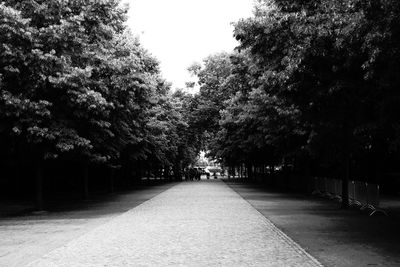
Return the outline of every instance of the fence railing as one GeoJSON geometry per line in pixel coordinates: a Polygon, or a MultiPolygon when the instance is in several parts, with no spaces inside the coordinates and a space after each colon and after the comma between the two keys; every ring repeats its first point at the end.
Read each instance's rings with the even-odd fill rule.
{"type": "MultiPolygon", "coordinates": [[[[370,216],[378,212],[388,215],[385,211],[379,207],[379,185],[365,182],[357,181],[349,181],[348,186],[348,194],[349,200],[351,205],[358,207],[363,210],[370,210],[370,216]]],[[[322,177],[315,177],[313,181],[313,185],[314,189],[313,194],[318,194],[318,195],[341,201],[342,197],[342,180],[322,177]]]]}

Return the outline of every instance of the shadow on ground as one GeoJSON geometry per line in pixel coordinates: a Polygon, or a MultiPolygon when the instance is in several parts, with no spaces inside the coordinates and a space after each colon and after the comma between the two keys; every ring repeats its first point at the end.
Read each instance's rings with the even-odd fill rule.
{"type": "Polygon", "coordinates": [[[23,266],[39,258],[53,250],[81,236],[99,226],[111,220],[115,217],[137,206],[161,193],[175,185],[177,183],[159,183],[151,185],[143,185],[131,190],[109,194],[92,195],[90,199],[86,201],[67,200],[63,197],[58,199],[54,199],[47,204],[47,213],[35,214],[24,209],[18,213],[13,215],[0,218],[0,266],[23,266]]]}
{"type": "Polygon", "coordinates": [[[110,214],[124,212],[130,209],[134,205],[142,202],[154,197],[152,187],[165,187],[167,188],[177,183],[155,180],[153,181],[144,181],[142,183],[123,190],[117,190],[113,193],[103,192],[92,192],[87,200],[82,198],[81,194],[66,193],[49,196],[46,199],[45,208],[45,212],[36,213],[33,201],[2,199],[0,202],[0,220],[16,218],[14,219],[33,216],[45,218],[51,217],[51,215],[57,216],[64,213],[68,213],[72,216],[76,216],[80,217],[84,214],[89,218],[93,216],[109,215],[110,214]]]}
{"type": "Polygon", "coordinates": [[[341,210],[338,202],[317,197],[276,191],[243,181],[224,180],[230,187],[238,193],[256,209],[326,266],[400,266],[400,217],[394,216],[387,217],[380,215],[371,217],[367,214],[355,209],[341,210]]]}

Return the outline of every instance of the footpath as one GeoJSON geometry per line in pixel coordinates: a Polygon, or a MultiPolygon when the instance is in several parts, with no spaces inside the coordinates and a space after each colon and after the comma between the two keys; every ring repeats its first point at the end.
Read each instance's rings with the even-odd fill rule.
{"type": "Polygon", "coordinates": [[[340,210],[336,202],[314,197],[276,192],[236,180],[203,180],[199,182],[186,182],[153,186],[112,196],[107,199],[86,202],[85,206],[54,210],[42,215],[27,215],[0,219],[0,266],[273,266],[400,266],[400,217],[370,216],[355,209],[340,210]]]}
{"type": "Polygon", "coordinates": [[[28,266],[321,266],[320,263],[274,225],[221,180],[180,183],[138,206],[118,216],[32,262],[28,266]]]}
{"type": "Polygon", "coordinates": [[[69,203],[53,205],[49,208],[49,212],[39,215],[35,215],[22,209],[18,210],[17,215],[0,216],[0,267],[24,266],[37,259],[77,238],[84,235],[97,227],[102,225],[161,193],[175,185],[177,183],[166,183],[148,186],[145,185],[128,191],[105,195],[93,196],[90,200],[73,204],[69,203]]]}
{"type": "Polygon", "coordinates": [[[371,217],[366,213],[357,209],[341,210],[338,202],[317,197],[297,194],[289,194],[285,192],[279,192],[260,187],[260,185],[244,183],[238,179],[224,180],[228,185],[245,199],[250,204],[312,255],[325,266],[400,266],[400,216],[390,211],[388,217],[378,214],[371,217]]]}

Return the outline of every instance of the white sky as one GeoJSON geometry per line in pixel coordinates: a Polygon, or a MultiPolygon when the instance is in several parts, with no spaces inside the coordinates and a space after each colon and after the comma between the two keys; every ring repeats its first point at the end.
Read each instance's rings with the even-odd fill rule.
{"type": "Polygon", "coordinates": [[[250,17],[252,13],[253,0],[124,0],[130,7],[128,24],[134,33],[139,35],[142,45],[159,60],[163,77],[173,84],[171,88],[181,88],[185,87],[185,82],[192,80],[186,68],[194,62],[201,62],[203,58],[214,53],[224,51],[232,51],[237,44],[236,40],[233,37],[233,28],[230,22],[235,22],[242,18],[250,17]]]}

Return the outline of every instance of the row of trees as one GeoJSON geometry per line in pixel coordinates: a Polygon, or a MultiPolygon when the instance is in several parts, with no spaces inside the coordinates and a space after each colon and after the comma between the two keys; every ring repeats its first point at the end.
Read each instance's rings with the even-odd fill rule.
{"type": "MultiPolygon", "coordinates": [[[[195,64],[189,68],[198,78],[200,92],[196,99],[197,104],[191,124],[204,132],[210,155],[229,166],[247,165],[248,171],[258,167],[270,166],[272,171],[277,164],[301,166],[308,175],[322,169],[322,174],[344,178],[343,193],[347,197],[347,181],[351,178],[378,181],[384,171],[393,171],[399,158],[400,118],[400,75],[400,2],[393,0],[347,0],[335,1],[323,0],[315,1],[293,0],[258,0],[255,6],[253,17],[241,20],[235,24],[234,36],[240,42],[234,54],[225,53],[213,55],[204,60],[203,65],[195,64]]],[[[348,207],[348,199],[343,197],[343,206],[348,207]]]]}
{"type": "Polygon", "coordinates": [[[139,179],[147,169],[158,170],[159,175],[171,175],[171,169],[177,178],[183,167],[193,162],[199,148],[191,137],[184,109],[185,95],[170,93],[170,86],[161,76],[157,60],[147,52],[125,26],[127,7],[121,5],[120,0],[91,1],[87,0],[8,0],[0,2],[0,164],[7,179],[7,169],[21,170],[27,167],[35,170],[38,208],[43,208],[42,190],[43,168],[49,161],[78,166],[82,171],[86,195],[89,165],[95,165],[121,168],[120,175],[130,180],[133,175],[139,179]]]}
{"type": "MultiPolygon", "coordinates": [[[[256,1],[254,17],[236,22],[234,34],[240,44],[235,52],[211,55],[201,64],[194,64],[189,69],[198,79],[200,94],[192,96],[180,90],[171,93],[169,84],[161,77],[158,62],[140,44],[125,26],[126,10],[118,0],[91,1],[87,0],[7,0],[0,4],[0,161],[2,170],[35,170],[38,208],[43,205],[42,194],[43,168],[50,163],[80,167],[86,194],[88,190],[88,168],[95,165],[110,169],[119,168],[118,175],[128,180],[141,178],[144,174],[180,178],[184,168],[193,163],[200,149],[208,150],[211,156],[227,166],[245,166],[251,177],[254,170],[263,170],[268,165],[273,172],[275,165],[300,166],[305,173],[317,172],[343,178],[345,182],[352,177],[377,181],[384,170],[394,169],[399,158],[400,128],[399,112],[400,28],[400,3],[394,0],[343,0],[339,1],[263,0],[256,1]]],[[[31,172],[25,172],[32,181],[31,172]]],[[[344,197],[343,206],[349,205],[344,197]]],[[[345,196],[347,183],[343,183],[345,196]]]]}

